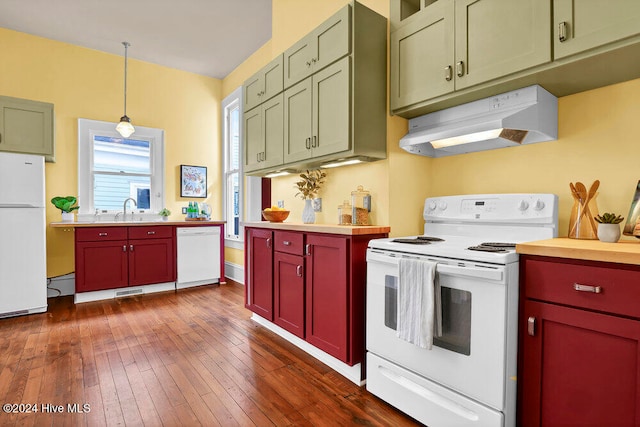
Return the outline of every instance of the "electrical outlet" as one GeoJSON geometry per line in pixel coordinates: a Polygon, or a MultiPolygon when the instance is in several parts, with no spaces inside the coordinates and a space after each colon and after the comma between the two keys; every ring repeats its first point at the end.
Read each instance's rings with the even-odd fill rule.
{"type": "Polygon", "coordinates": [[[277,206],[280,208],[284,208],[284,200],[278,200],[277,202],[277,206]]]}
{"type": "Polygon", "coordinates": [[[183,207],[181,208],[182,214],[187,214],[187,209],[189,208],[185,207],[183,207]]]}
{"type": "Polygon", "coordinates": [[[314,212],[321,212],[322,210],[322,198],[314,198],[316,199],[312,199],[312,204],[314,212]]]}

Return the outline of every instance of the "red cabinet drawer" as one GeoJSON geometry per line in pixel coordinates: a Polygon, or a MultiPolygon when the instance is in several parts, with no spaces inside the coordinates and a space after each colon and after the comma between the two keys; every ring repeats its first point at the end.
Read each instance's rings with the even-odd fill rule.
{"type": "Polygon", "coordinates": [[[526,298],[534,299],[598,311],[640,318],[640,266],[620,265],[592,262],[563,261],[558,259],[548,260],[524,257],[522,261],[522,269],[526,298]],[[577,284],[584,290],[574,289],[577,284]],[[599,293],[592,291],[598,289],[599,293]]]}
{"type": "Polygon", "coordinates": [[[303,255],[304,237],[303,233],[292,232],[278,231],[274,231],[274,247],[275,251],[293,254],[294,255],[303,255]]]}
{"type": "Polygon", "coordinates": [[[127,227],[90,227],[88,228],[77,228],[75,232],[76,241],[99,241],[122,240],[127,240],[127,227]]]}
{"type": "Polygon", "coordinates": [[[128,237],[131,239],[160,238],[171,238],[173,235],[173,231],[174,227],[170,226],[138,226],[134,227],[129,227],[128,237]]]}

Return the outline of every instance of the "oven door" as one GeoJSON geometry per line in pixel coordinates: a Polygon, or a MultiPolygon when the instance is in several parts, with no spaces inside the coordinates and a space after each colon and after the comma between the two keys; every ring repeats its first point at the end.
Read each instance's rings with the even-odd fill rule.
{"type": "Polygon", "coordinates": [[[434,346],[429,350],[418,347],[396,336],[398,268],[399,257],[408,255],[369,249],[367,255],[367,351],[439,384],[500,411],[505,407],[505,385],[507,350],[507,292],[515,292],[510,297],[510,301],[517,301],[517,266],[496,265],[418,256],[438,263],[436,277],[441,289],[441,313],[442,335],[434,339],[434,346]]]}

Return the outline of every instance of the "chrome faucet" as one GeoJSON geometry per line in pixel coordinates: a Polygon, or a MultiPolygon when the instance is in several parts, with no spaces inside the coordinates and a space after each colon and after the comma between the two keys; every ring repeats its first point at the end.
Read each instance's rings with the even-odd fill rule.
{"type": "MultiPolygon", "coordinates": [[[[135,199],[130,197],[125,200],[123,204],[123,220],[126,221],[127,206],[127,202],[130,201],[132,201],[137,208],[137,203],[135,199]]],[[[132,221],[133,219],[133,210],[132,212],[132,221]]]]}

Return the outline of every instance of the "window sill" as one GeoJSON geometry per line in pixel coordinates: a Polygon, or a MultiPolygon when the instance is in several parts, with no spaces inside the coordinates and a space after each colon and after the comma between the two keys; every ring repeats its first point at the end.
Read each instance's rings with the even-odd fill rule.
{"type": "Polygon", "coordinates": [[[238,239],[225,239],[224,243],[225,247],[230,248],[241,250],[244,250],[244,243],[242,240],[238,239]]]}

